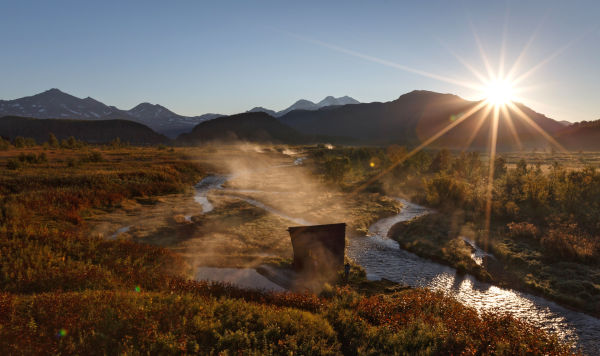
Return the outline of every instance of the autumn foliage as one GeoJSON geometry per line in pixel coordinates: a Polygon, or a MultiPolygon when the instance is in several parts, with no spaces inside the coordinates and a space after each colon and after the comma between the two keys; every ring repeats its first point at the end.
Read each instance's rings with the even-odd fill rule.
{"type": "Polygon", "coordinates": [[[200,178],[202,171],[177,151],[151,148],[101,149],[88,148],[75,151],[56,150],[45,152],[45,160],[39,160],[41,150],[29,149],[23,162],[17,159],[19,152],[7,151],[0,157],[0,166],[5,167],[10,159],[23,163],[17,167],[0,171],[0,349],[4,354],[297,354],[305,355],[353,354],[570,354],[569,349],[547,334],[509,316],[478,313],[443,295],[423,290],[411,290],[388,296],[365,297],[347,289],[338,289],[326,296],[241,290],[229,285],[192,281],[186,278],[187,265],[178,254],[164,248],[90,235],[86,217],[96,211],[116,209],[126,199],[184,192],[200,178]]]}

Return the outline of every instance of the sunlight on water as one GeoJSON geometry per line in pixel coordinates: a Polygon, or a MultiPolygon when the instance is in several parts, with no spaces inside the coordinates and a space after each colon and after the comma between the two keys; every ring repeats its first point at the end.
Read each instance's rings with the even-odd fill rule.
{"type": "Polygon", "coordinates": [[[543,298],[520,292],[501,288],[479,281],[469,275],[458,274],[455,269],[421,258],[400,248],[396,242],[386,237],[389,230],[395,223],[408,220],[428,212],[424,208],[402,200],[405,207],[401,213],[393,217],[380,220],[371,226],[368,237],[351,238],[347,247],[347,255],[365,268],[369,279],[374,280],[384,278],[415,287],[424,287],[444,292],[454,297],[463,304],[473,307],[479,311],[510,312],[515,316],[553,333],[566,340],[574,342],[591,354],[596,354],[600,348],[600,320],[585,314],[569,310],[543,298]]]}
{"type": "MultiPolygon", "coordinates": [[[[569,310],[543,298],[520,292],[501,288],[478,281],[472,276],[459,274],[452,268],[419,257],[399,248],[398,244],[387,237],[389,229],[395,224],[428,213],[426,208],[400,199],[404,207],[399,214],[378,221],[369,227],[369,236],[348,239],[347,255],[365,268],[368,279],[373,280],[384,278],[415,287],[424,287],[449,294],[462,303],[479,311],[508,312],[539,327],[556,334],[565,340],[573,342],[590,354],[597,354],[600,349],[600,320],[585,314],[569,310]]],[[[253,270],[233,269],[200,268],[196,279],[205,279],[229,282],[243,287],[260,286],[265,288],[260,280],[265,278],[253,270]]],[[[233,176],[208,176],[196,185],[196,199],[202,197],[210,204],[206,198],[210,190],[223,188],[223,184],[233,176]]],[[[254,199],[236,196],[236,197],[271,213],[302,225],[311,225],[308,221],[287,215],[254,199]]],[[[480,249],[472,241],[468,241],[475,249],[474,257],[481,257],[480,249]]]]}

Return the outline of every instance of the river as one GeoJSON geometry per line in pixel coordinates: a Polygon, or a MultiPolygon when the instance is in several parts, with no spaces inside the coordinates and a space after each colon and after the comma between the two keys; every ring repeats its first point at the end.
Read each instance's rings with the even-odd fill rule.
{"type": "MultiPolygon", "coordinates": [[[[375,280],[383,278],[414,287],[423,287],[447,293],[466,305],[482,311],[508,312],[545,330],[558,335],[561,339],[572,342],[585,352],[592,355],[600,354],[600,319],[578,312],[570,310],[544,298],[513,290],[502,288],[476,280],[473,276],[457,273],[455,269],[417,256],[400,248],[395,241],[387,238],[388,232],[393,225],[427,213],[427,209],[402,199],[403,208],[399,214],[379,220],[370,227],[368,236],[349,238],[346,254],[365,269],[369,280],[375,280]]],[[[207,194],[213,189],[224,189],[223,185],[227,178],[220,176],[208,176],[197,185],[196,198],[207,213],[212,207],[207,198],[207,194]]],[[[303,219],[291,217],[254,199],[238,197],[248,203],[300,224],[311,224],[303,219]]]]}
{"type": "Polygon", "coordinates": [[[427,209],[402,199],[404,207],[398,215],[380,220],[371,226],[367,237],[350,238],[347,248],[347,255],[366,269],[368,279],[373,280],[384,278],[415,287],[424,287],[449,294],[465,305],[473,307],[479,311],[489,311],[510,312],[516,317],[527,321],[543,329],[556,334],[562,339],[573,342],[587,353],[593,355],[600,354],[600,319],[578,312],[570,310],[544,298],[513,290],[502,288],[476,280],[473,276],[460,274],[454,269],[417,256],[399,248],[398,244],[387,237],[389,229],[396,223],[409,220],[417,216],[427,213],[427,209]]]}

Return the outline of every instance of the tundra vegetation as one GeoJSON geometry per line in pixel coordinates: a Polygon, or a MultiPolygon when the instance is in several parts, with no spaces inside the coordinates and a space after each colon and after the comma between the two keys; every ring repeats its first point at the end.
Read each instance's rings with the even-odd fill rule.
{"type": "MultiPolygon", "coordinates": [[[[179,194],[191,196],[191,187],[208,171],[187,155],[188,149],[157,147],[131,147],[118,143],[106,146],[92,146],[57,142],[51,140],[42,147],[1,142],[7,149],[0,151],[0,348],[5,354],[192,354],[412,354],[571,354],[571,349],[552,336],[508,315],[481,314],[442,294],[420,289],[393,291],[355,288],[354,280],[361,280],[357,272],[348,285],[337,284],[326,288],[321,294],[271,293],[238,289],[231,286],[190,280],[188,261],[175,250],[130,239],[109,239],[91,232],[98,215],[110,214],[134,200],[151,204],[163,198],[179,194]]],[[[368,175],[385,166],[386,150],[366,150],[356,156],[371,158],[357,161],[352,152],[313,148],[314,170],[347,191],[368,175]]],[[[518,237],[552,257],[557,255],[544,249],[544,238],[562,239],[569,245],[575,240],[555,235],[543,228],[532,236],[518,237]]],[[[410,161],[408,168],[422,175],[431,166],[425,153],[410,161]]],[[[577,261],[591,252],[575,246],[570,259],[577,261]]],[[[583,234],[591,227],[583,224],[565,228],[583,234]]],[[[385,188],[384,182],[368,186],[368,191],[375,192],[385,188]]],[[[592,171],[582,171],[583,179],[597,179],[592,171]]],[[[441,170],[433,175],[443,177],[451,173],[441,170]]],[[[554,228],[563,234],[562,219],[554,228]]],[[[466,204],[470,199],[460,198],[456,204],[466,204]]],[[[523,177],[536,173],[528,168],[523,177]]],[[[517,214],[530,214],[524,207],[517,214]]],[[[527,235],[527,225],[518,225],[527,235]]],[[[566,180],[572,172],[564,172],[566,180]]]]}
{"type": "Polygon", "coordinates": [[[343,188],[351,191],[357,187],[372,191],[384,191],[391,195],[405,196],[414,201],[434,209],[434,213],[395,225],[389,233],[404,248],[420,255],[455,267],[460,271],[470,273],[483,280],[534,292],[596,316],[600,313],[600,174],[597,170],[600,156],[596,153],[582,153],[534,152],[502,154],[495,159],[489,232],[486,226],[486,207],[489,178],[489,157],[476,152],[422,151],[401,162],[407,151],[405,147],[391,146],[386,148],[347,148],[315,150],[312,155],[319,164],[320,170],[343,188]],[[496,256],[479,266],[471,257],[471,248],[460,236],[475,240],[480,247],[496,256]],[[381,177],[370,184],[370,178],[383,173],[381,177]],[[399,164],[385,173],[386,168],[401,160],[399,164]]]}

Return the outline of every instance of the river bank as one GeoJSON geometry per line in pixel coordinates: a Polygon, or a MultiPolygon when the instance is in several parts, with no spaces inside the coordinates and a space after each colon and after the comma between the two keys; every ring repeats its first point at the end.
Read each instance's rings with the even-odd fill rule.
{"type": "Polygon", "coordinates": [[[553,302],[531,294],[510,289],[506,289],[483,282],[468,274],[459,272],[455,269],[420,257],[399,247],[397,242],[387,237],[389,230],[385,229],[397,223],[411,220],[426,213],[428,209],[406,201],[402,201],[405,208],[397,217],[384,219],[383,228],[373,229],[370,236],[351,239],[347,251],[348,256],[365,268],[368,278],[372,280],[383,278],[415,287],[424,287],[447,293],[466,305],[474,307],[480,312],[510,313],[541,328],[561,336],[565,340],[573,341],[589,354],[594,354],[600,347],[597,337],[600,333],[600,320],[589,315],[565,308],[553,302]]]}
{"type": "MultiPolygon", "coordinates": [[[[266,164],[260,169],[243,169],[224,185],[220,179],[208,178],[216,184],[210,189],[206,189],[206,185],[198,183],[195,198],[200,194],[211,204],[212,209],[204,213],[205,204],[196,202],[198,211],[182,223],[183,229],[181,234],[171,235],[170,248],[191,261],[194,269],[204,266],[258,268],[266,259],[277,258],[290,259],[289,237],[285,231],[291,219],[302,219],[306,222],[314,223],[315,217],[330,219],[351,219],[353,214],[358,216],[367,209],[357,200],[350,201],[354,210],[348,209],[348,202],[341,201],[340,196],[319,188],[314,181],[301,180],[297,184],[289,186],[286,178],[302,176],[304,170],[289,164],[274,170],[266,164]]],[[[589,338],[585,326],[578,325],[585,331],[578,333],[573,331],[569,323],[560,321],[562,311],[547,313],[536,319],[545,301],[538,302],[527,298],[513,297],[513,293],[491,286],[480,286],[467,275],[457,276],[455,271],[432,268],[431,275],[405,281],[406,275],[399,279],[397,274],[401,271],[419,272],[423,267],[423,261],[413,260],[409,268],[401,267],[407,260],[398,255],[396,242],[381,237],[376,245],[365,246],[362,252],[374,256],[369,261],[362,261],[356,257],[356,241],[371,241],[379,236],[387,237],[387,231],[395,222],[423,213],[424,209],[408,202],[401,202],[404,207],[399,214],[393,214],[369,195],[365,195],[365,201],[375,201],[374,207],[381,215],[372,215],[378,218],[384,215],[389,217],[377,221],[368,228],[370,237],[349,237],[348,255],[365,268],[369,280],[387,279],[398,283],[448,292],[466,305],[481,311],[491,311],[480,304],[499,304],[501,311],[508,311],[567,340],[576,341],[589,338]],[[511,296],[508,305],[498,298],[507,294],[511,296]],[[429,277],[439,281],[437,285],[425,282],[429,277]],[[519,309],[524,305],[530,306],[529,313],[519,309]],[[450,277],[454,282],[449,285],[444,281],[450,277]],[[475,299],[467,299],[464,295],[476,295],[475,299]],[[464,289],[462,294],[451,294],[457,290],[464,289]],[[493,293],[483,292],[493,289],[493,293]]],[[[134,239],[139,242],[152,241],[158,245],[167,240],[151,240],[138,235],[134,239]]],[[[133,228],[127,233],[139,233],[140,229],[133,228]]],[[[158,229],[164,236],[165,230],[158,229]]],[[[187,199],[195,199],[187,195],[187,199]]]]}
{"type": "MultiPolygon", "coordinates": [[[[506,247],[503,252],[498,245],[505,240],[496,234],[491,236],[489,240],[476,239],[475,228],[460,230],[452,226],[451,219],[440,213],[433,213],[412,220],[399,223],[390,229],[388,237],[398,242],[401,248],[421,256],[455,268],[460,272],[471,274],[481,281],[491,283],[506,288],[511,288],[540,296],[554,301],[567,308],[581,312],[587,313],[596,318],[600,317],[600,291],[593,291],[594,295],[589,295],[584,299],[577,298],[577,291],[581,288],[562,291],[554,286],[564,283],[560,279],[565,279],[564,273],[543,271],[539,269],[551,270],[557,268],[544,261],[540,261],[540,256],[528,252],[533,249],[522,242],[519,247],[519,251],[507,251],[506,247]],[[482,259],[479,265],[471,256],[473,248],[460,233],[470,233],[469,241],[475,240],[487,245],[490,255],[482,259]],[[526,268],[529,264],[536,267],[537,271],[526,268]],[[538,276],[540,275],[544,276],[543,282],[538,276]]],[[[586,274],[581,271],[575,275],[577,279],[583,279],[586,274]]],[[[570,277],[570,287],[578,286],[570,277]]]]}

